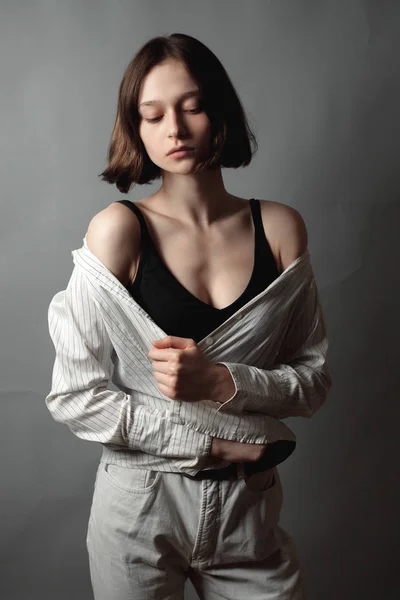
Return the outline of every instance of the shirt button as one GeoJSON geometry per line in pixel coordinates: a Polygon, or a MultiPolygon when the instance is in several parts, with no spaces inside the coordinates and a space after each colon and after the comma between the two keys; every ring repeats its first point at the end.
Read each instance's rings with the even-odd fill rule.
{"type": "Polygon", "coordinates": [[[212,344],[213,340],[214,339],[210,336],[205,339],[205,344],[208,345],[212,344]]]}

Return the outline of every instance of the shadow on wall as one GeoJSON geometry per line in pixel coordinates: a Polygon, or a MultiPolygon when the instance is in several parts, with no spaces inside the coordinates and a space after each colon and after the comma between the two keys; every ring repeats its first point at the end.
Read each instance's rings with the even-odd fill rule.
{"type": "Polygon", "coordinates": [[[289,418],[288,423],[296,432],[298,444],[292,459],[281,466],[284,495],[283,524],[294,536],[304,565],[311,598],[329,600],[361,598],[365,600],[393,596],[393,591],[398,589],[398,508],[400,504],[400,470],[398,458],[398,424],[400,420],[400,399],[398,377],[400,326],[400,281],[398,263],[398,225],[400,221],[400,203],[389,202],[374,205],[365,218],[365,206],[359,205],[359,219],[364,218],[365,239],[360,241],[363,249],[359,267],[342,280],[324,289],[322,300],[328,328],[330,362],[333,378],[333,386],[326,403],[310,422],[289,418]]]}

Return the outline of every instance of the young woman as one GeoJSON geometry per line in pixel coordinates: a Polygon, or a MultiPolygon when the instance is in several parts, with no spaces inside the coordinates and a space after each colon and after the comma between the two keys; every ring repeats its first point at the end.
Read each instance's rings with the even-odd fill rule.
{"type": "Polygon", "coordinates": [[[281,420],[290,415],[310,417],[324,401],[331,384],[327,363],[327,334],[307,248],[307,230],[298,211],[277,201],[239,197],[226,191],[220,169],[249,165],[255,140],[234,87],[217,57],[199,41],[182,33],[153,38],[140,49],[126,69],[120,86],[117,115],[109,150],[109,164],[100,176],[126,194],[134,183],[143,184],[162,178],[158,191],[134,203],[127,200],[113,202],[90,220],[82,249],[74,251],[75,270],[67,289],[55,296],[50,307],[50,332],[57,351],[52,390],[45,400],[55,419],[64,422],[80,438],[103,443],[103,453],[96,478],[87,539],[92,584],[96,600],[183,599],[185,579],[190,578],[201,599],[304,599],[305,593],[294,542],[278,524],[283,499],[277,466],[295,449],[294,435],[281,420]],[[112,372],[118,392],[106,390],[112,372]]]}

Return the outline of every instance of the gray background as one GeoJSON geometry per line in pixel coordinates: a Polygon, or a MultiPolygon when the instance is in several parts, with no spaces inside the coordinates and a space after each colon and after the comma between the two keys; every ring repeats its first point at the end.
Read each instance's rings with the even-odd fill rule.
{"type": "MultiPolygon", "coordinates": [[[[281,523],[296,539],[312,600],[394,598],[398,590],[399,482],[398,452],[399,394],[399,205],[400,3],[388,0],[215,2],[99,0],[2,1],[0,22],[1,102],[1,276],[1,402],[0,437],[2,465],[0,555],[0,595],[3,600],[92,599],[85,542],[86,530],[100,446],[84,442],[53,421],[43,402],[49,390],[54,353],[47,329],[47,307],[54,293],[65,287],[72,271],[71,250],[80,247],[91,216],[123,195],[96,176],[102,171],[115,114],[118,87],[125,67],[141,45],[155,35],[178,31],[196,36],[216,53],[232,78],[259,141],[259,150],[248,169],[223,170],[227,190],[238,195],[271,199],[296,207],[305,219],[309,234],[309,247],[327,321],[334,383],[327,403],[312,420],[294,418],[287,421],[299,437],[297,451],[280,469],[285,497],[281,523]]],[[[158,185],[133,188],[128,197],[134,201],[158,189],[158,185]]],[[[196,597],[188,583],[187,599],[196,597]]]]}

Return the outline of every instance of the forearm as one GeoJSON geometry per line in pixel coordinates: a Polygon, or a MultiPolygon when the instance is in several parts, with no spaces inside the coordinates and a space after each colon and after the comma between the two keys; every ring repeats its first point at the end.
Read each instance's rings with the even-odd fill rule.
{"type": "Polygon", "coordinates": [[[116,392],[106,389],[97,389],[76,390],[70,393],[57,393],[55,388],[44,400],[54,420],[67,426],[73,434],[83,440],[119,446],[169,458],[175,457],[188,458],[209,455],[212,439],[208,434],[199,432],[180,423],[174,423],[167,417],[151,411],[149,407],[135,404],[134,394],[126,394],[121,391],[116,392]]]}
{"type": "Polygon", "coordinates": [[[221,385],[219,395],[215,397],[215,401],[219,404],[218,411],[231,410],[261,413],[278,419],[282,419],[295,416],[312,417],[324,402],[332,385],[331,377],[327,368],[322,372],[314,371],[304,364],[299,363],[295,365],[281,364],[269,370],[265,370],[250,366],[236,363],[228,363],[223,367],[225,372],[221,379],[226,383],[221,385]]]}
{"type": "Polygon", "coordinates": [[[219,403],[218,412],[232,412],[236,413],[251,412],[267,415],[279,419],[295,416],[311,417],[324,402],[332,385],[332,379],[328,363],[328,342],[327,331],[317,288],[314,279],[305,290],[294,313],[279,352],[271,368],[261,368],[236,362],[220,361],[215,364],[215,385],[213,389],[213,401],[219,403]]]}

